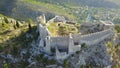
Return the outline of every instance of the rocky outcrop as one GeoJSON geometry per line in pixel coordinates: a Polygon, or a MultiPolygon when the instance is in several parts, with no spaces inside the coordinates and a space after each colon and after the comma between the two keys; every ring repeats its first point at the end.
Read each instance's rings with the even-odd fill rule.
{"type": "Polygon", "coordinates": [[[111,56],[107,53],[107,48],[104,43],[101,44],[95,45],[92,47],[87,47],[87,48],[82,50],[79,54],[75,54],[75,57],[74,55],[75,58],[71,57],[69,60],[73,67],[78,68],[82,65],[89,65],[90,64],[94,67],[103,67],[101,68],[111,65],[111,58],[110,60],[111,56]],[[79,61],[78,59],[79,57],[79,61]]]}

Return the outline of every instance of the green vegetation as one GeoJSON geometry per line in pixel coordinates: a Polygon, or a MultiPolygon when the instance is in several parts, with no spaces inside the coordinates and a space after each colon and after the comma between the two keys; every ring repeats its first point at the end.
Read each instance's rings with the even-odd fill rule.
{"type": "Polygon", "coordinates": [[[108,42],[107,45],[109,48],[112,48],[113,46],[112,42],[108,42]]]}
{"type": "Polygon", "coordinates": [[[40,11],[53,13],[57,15],[62,15],[67,17],[71,19],[75,19],[75,16],[73,14],[69,14],[70,12],[66,10],[61,7],[58,6],[54,4],[48,3],[42,1],[34,0],[24,0],[24,2],[29,3],[33,5],[39,6],[42,7],[42,10],[40,11]]]}
{"type": "Polygon", "coordinates": [[[55,53],[55,48],[51,48],[51,52],[54,53],[55,53]]]}
{"type": "Polygon", "coordinates": [[[45,55],[41,54],[37,56],[36,59],[38,62],[42,62],[42,60],[44,56],[45,55]]]}
{"type": "Polygon", "coordinates": [[[29,63],[25,61],[23,61],[19,63],[22,65],[22,68],[26,68],[27,65],[28,67],[29,63]]]}
{"type": "Polygon", "coordinates": [[[119,65],[117,64],[115,64],[114,68],[119,68],[119,65]]]}
{"type": "Polygon", "coordinates": [[[4,17],[4,19],[5,23],[9,23],[9,22],[7,18],[8,17],[4,17]]]}
{"type": "Polygon", "coordinates": [[[120,46],[118,45],[113,44],[112,42],[108,42],[107,45],[108,49],[108,53],[112,56],[114,64],[115,62],[116,64],[112,67],[114,68],[118,68],[119,67],[120,55],[119,56],[120,50],[120,46]]]}
{"type": "Polygon", "coordinates": [[[50,23],[50,25],[49,23],[47,27],[48,29],[51,33],[52,36],[61,35],[59,36],[68,35],[71,33],[75,33],[73,34],[78,33],[78,28],[74,25],[72,25],[64,23],[50,23]]]}
{"type": "Polygon", "coordinates": [[[81,48],[86,48],[87,46],[84,42],[82,45],[81,43],[81,48]]]}
{"type": "Polygon", "coordinates": [[[89,64],[88,63],[87,68],[92,68],[91,64],[89,64]]]}
{"type": "Polygon", "coordinates": [[[79,54],[80,52],[81,51],[77,51],[76,54],[79,54]]]}
{"type": "Polygon", "coordinates": [[[19,22],[17,20],[16,22],[16,27],[19,28],[20,26],[19,22]]]}
{"type": "Polygon", "coordinates": [[[64,68],[69,68],[69,63],[67,59],[65,59],[63,65],[64,68]]]}
{"type": "Polygon", "coordinates": [[[120,33],[120,25],[118,24],[115,25],[115,31],[116,29],[117,33],[120,33]]]}
{"type": "Polygon", "coordinates": [[[39,33],[36,32],[37,26],[32,23],[25,23],[23,24],[18,21],[12,19],[7,17],[2,16],[3,18],[4,19],[0,19],[0,52],[4,54],[9,54],[7,53],[14,55],[15,57],[19,57],[19,53],[21,48],[26,48],[30,42],[31,43],[34,39],[35,41],[38,37],[39,33]],[[32,37],[27,37],[26,35],[30,35],[32,37]]]}
{"type": "Polygon", "coordinates": [[[5,63],[4,66],[4,68],[9,68],[9,64],[7,63],[5,63]]]}
{"type": "Polygon", "coordinates": [[[80,65],[82,66],[79,68],[85,68],[84,65],[80,65]]]}
{"type": "Polygon", "coordinates": [[[56,60],[49,60],[46,56],[45,58],[43,54],[40,54],[40,55],[36,57],[36,60],[40,63],[42,63],[42,66],[51,65],[52,64],[56,64],[56,60]]]}

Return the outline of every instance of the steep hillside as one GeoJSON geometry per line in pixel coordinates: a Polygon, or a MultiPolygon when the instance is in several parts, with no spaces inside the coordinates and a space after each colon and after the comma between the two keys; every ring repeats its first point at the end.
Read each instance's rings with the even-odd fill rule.
{"type": "Polygon", "coordinates": [[[35,23],[32,22],[32,21],[28,23],[29,22],[21,22],[12,18],[7,17],[0,14],[0,68],[26,68],[23,66],[27,66],[27,62],[21,61],[20,57],[21,57],[20,52],[21,54],[21,50],[28,47],[33,40],[37,40],[38,36],[38,33],[36,31],[36,27],[35,23]],[[17,58],[17,62],[18,61],[20,60],[20,61],[21,62],[17,63],[15,58],[17,58]],[[5,63],[2,62],[5,61],[5,63]],[[12,64],[9,63],[14,63],[12,64]]]}
{"type": "MultiPolygon", "coordinates": [[[[28,43],[28,40],[25,39],[25,37],[27,33],[31,33],[33,31],[29,32],[29,29],[27,21],[26,23],[23,23],[14,19],[10,18],[9,18],[5,16],[0,15],[0,53],[3,53],[4,54],[5,52],[8,53],[12,54],[10,53],[14,54],[13,53],[12,51],[15,46],[15,48],[19,47],[20,48],[25,46],[23,45],[27,45],[24,43],[28,43]]],[[[36,29],[35,28],[34,26],[36,25],[32,24],[31,27],[32,29],[36,29]]]]}

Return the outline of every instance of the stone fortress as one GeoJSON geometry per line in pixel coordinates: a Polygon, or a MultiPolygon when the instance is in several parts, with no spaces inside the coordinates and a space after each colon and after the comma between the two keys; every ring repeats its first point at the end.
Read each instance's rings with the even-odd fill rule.
{"type": "Polygon", "coordinates": [[[114,35],[114,24],[113,24],[110,22],[101,21],[101,23],[95,23],[97,24],[91,23],[85,23],[81,24],[81,28],[79,30],[81,31],[77,34],[70,34],[67,36],[51,36],[49,31],[47,27],[45,26],[47,25],[43,25],[40,23],[46,23],[55,22],[53,21],[58,22],[65,22],[67,21],[63,18],[65,17],[56,16],[56,17],[52,19],[47,22],[46,21],[45,15],[43,15],[37,18],[38,23],[37,21],[37,24],[38,30],[40,35],[39,36],[40,41],[39,42],[39,46],[41,49],[41,51],[45,52],[45,53],[50,55],[53,54],[55,55],[55,59],[58,60],[63,60],[70,56],[72,54],[77,53],[75,52],[80,51],[83,44],[87,44],[85,45],[88,46],[88,47],[93,45],[98,44],[103,41],[107,39],[109,39],[113,37],[114,35]],[[55,52],[52,52],[52,50],[53,48],[55,52]],[[96,29],[97,27],[97,31],[96,29]],[[86,32],[87,30],[87,34],[86,32]]]}

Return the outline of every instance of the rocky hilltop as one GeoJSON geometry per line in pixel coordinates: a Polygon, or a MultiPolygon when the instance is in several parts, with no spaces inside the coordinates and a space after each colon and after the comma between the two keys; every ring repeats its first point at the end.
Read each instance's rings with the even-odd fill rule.
{"type": "MultiPolygon", "coordinates": [[[[68,67],[76,68],[83,67],[101,67],[99,68],[106,67],[111,67],[111,68],[120,66],[119,65],[120,54],[119,56],[120,49],[119,42],[120,38],[119,34],[116,33],[115,32],[116,36],[113,36],[113,34],[114,30],[104,30],[113,27],[113,25],[110,27],[106,26],[102,26],[104,25],[97,23],[98,24],[87,23],[92,25],[82,24],[80,25],[67,20],[62,16],[57,16],[47,21],[49,23],[46,23],[45,18],[45,16],[41,17],[36,26],[35,23],[30,23],[33,21],[29,21],[29,23],[25,23],[26,22],[16,20],[2,15],[0,17],[0,30],[1,28],[0,35],[0,66],[3,67],[13,67],[17,68],[30,67],[38,67],[36,68],[43,67],[68,67]],[[77,34],[79,29],[76,27],[81,27],[80,29],[83,31],[80,33],[84,35],[76,34],[71,34],[69,37],[69,31],[72,31],[72,29],[77,29],[77,34]],[[58,49],[54,49],[54,48],[49,50],[50,46],[51,46],[51,44],[55,46],[57,44],[52,44],[55,43],[59,44],[57,47],[59,47],[58,49]],[[49,31],[47,29],[46,31],[45,23],[50,32],[54,32],[54,35],[48,33],[48,34],[45,33],[49,31]],[[77,40],[77,39],[81,41],[80,43],[84,42],[87,44],[81,44],[77,43],[77,40]],[[70,40],[71,41],[70,43],[72,44],[73,41],[76,41],[72,46],[68,44],[70,40]],[[47,35],[51,35],[45,39],[46,41],[47,42],[42,41],[47,35]],[[95,27],[93,29],[91,29],[89,28],[91,25],[95,27]],[[57,27],[59,31],[60,32],[53,30],[57,27]],[[69,49],[70,50],[66,49],[67,47],[69,45],[69,49]],[[95,29],[100,29],[97,31],[97,33],[95,29]],[[43,47],[45,44],[46,42],[46,46],[44,47],[43,47]],[[48,54],[52,52],[54,54],[48,54]],[[61,30],[63,30],[65,31],[61,32],[61,30]],[[70,53],[65,53],[66,51],[70,53]],[[96,26],[100,25],[97,28],[96,26]],[[97,42],[98,43],[93,43],[93,42],[97,42]],[[62,43],[61,46],[59,43],[62,43]],[[63,28],[61,29],[61,25],[63,28]],[[49,43],[49,46],[48,47],[48,42],[49,43]],[[50,41],[51,41],[50,44],[49,41],[50,41]],[[62,60],[62,61],[60,60],[61,58],[62,60]],[[71,28],[69,27],[72,26],[71,28]],[[72,28],[75,27],[77,28],[72,28]],[[66,36],[61,36],[64,35],[66,36]],[[75,45],[77,46],[73,46],[74,45],[75,45]],[[102,31],[101,29],[102,27],[102,31]],[[87,28],[87,32],[86,30],[87,28]],[[56,35],[57,33],[57,37],[56,35]],[[63,48],[63,52],[62,50],[63,48]]],[[[119,30],[120,26],[118,25],[116,26],[115,24],[115,30],[119,33],[119,30]]]]}

